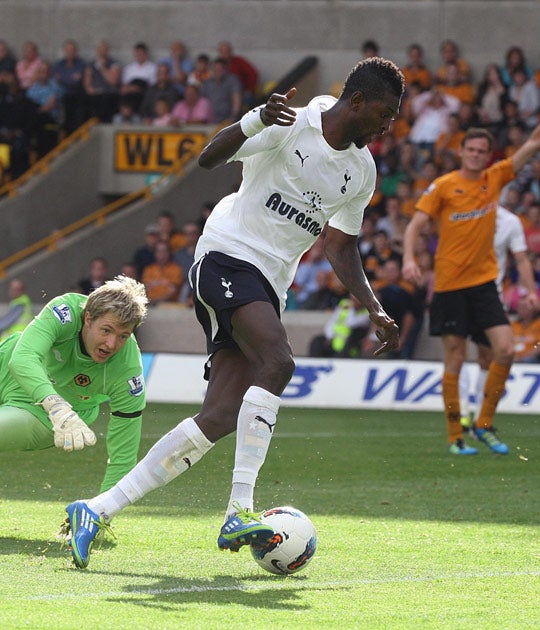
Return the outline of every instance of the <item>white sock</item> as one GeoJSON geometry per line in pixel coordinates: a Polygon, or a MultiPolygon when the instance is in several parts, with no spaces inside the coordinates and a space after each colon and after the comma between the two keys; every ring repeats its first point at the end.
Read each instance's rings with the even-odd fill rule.
{"type": "Polygon", "coordinates": [[[232,480],[232,488],[226,515],[226,519],[238,510],[232,506],[233,502],[238,502],[242,507],[251,511],[253,510],[253,493],[256,480],[260,469],[264,463],[276,422],[280,403],[280,398],[257,386],[251,386],[244,396],[238,417],[236,443],[235,463],[232,480]]]}
{"type": "Polygon", "coordinates": [[[483,402],[485,385],[487,377],[488,371],[480,368],[478,372],[477,380],[476,385],[476,413],[478,417],[483,402]]]}
{"type": "Polygon", "coordinates": [[[153,446],[142,460],[113,487],[87,502],[91,510],[110,519],[128,505],[132,504],[152,490],[165,485],[196,463],[214,445],[204,435],[193,418],[187,418],[180,423],[153,446]]]}

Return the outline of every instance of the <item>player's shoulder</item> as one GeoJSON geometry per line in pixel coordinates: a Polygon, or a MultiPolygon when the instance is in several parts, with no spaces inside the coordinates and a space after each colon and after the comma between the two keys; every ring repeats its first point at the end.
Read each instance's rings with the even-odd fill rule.
{"type": "Polygon", "coordinates": [[[74,323],[79,321],[86,302],[87,296],[76,293],[65,293],[50,300],[44,309],[50,313],[63,325],[74,323]]]}

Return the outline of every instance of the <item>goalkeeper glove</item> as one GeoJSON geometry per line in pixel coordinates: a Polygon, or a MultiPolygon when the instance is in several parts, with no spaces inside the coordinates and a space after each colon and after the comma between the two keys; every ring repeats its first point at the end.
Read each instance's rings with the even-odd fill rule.
{"type": "Polygon", "coordinates": [[[45,409],[53,426],[55,446],[66,451],[80,450],[87,446],[93,446],[96,442],[96,437],[94,433],[63,398],[57,395],[49,395],[41,402],[41,406],[45,409]]]}

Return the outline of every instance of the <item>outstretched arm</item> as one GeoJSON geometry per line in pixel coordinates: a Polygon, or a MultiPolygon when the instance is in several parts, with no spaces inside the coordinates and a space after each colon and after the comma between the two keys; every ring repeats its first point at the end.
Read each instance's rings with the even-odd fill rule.
{"type": "Polygon", "coordinates": [[[376,334],[382,345],[374,351],[375,356],[385,352],[397,349],[399,342],[399,329],[395,323],[384,310],[374,294],[365,275],[355,236],[346,234],[327,225],[327,230],[324,243],[326,255],[340,281],[365,307],[368,311],[370,319],[376,327],[376,334]]]}
{"type": "Polygon", "coordinates": [[[244,115],[241,120],[226,127],[219,132],[214,137],[204,148],[199,157],[198,163],[202,168],[211,169],[225,164],[229,158],[235,154],[248,138],[263,130],[268,125],[290,126],[294,124],[296,117],[296,112],[287,106],[287,102],[296,95],[296,88],[292,88],[284,95],[275,93],[270,96],[265,106],[251,111],[244,115]]]}
{"type": "Polygon", "coordinates": [[[529,137],[525,142],[513,155],[511,159],[512,161],[514,172],[517,173],[529,160],[532,156],[540,150],[540,124],[533,131],[529,137]]]}

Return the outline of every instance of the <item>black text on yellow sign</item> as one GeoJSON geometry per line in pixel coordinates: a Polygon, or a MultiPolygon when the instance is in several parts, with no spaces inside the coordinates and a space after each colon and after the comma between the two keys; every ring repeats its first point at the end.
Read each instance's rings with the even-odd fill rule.
{"type": "Polygon", "coordinates": [[[207,138],[203,133],[170,132],[152,132],[118,132],[115,136],[115,167],[116,171],[133,172],[162,172],[180,162],[188,161],[196,157],[203,148],[207,138]]]}

